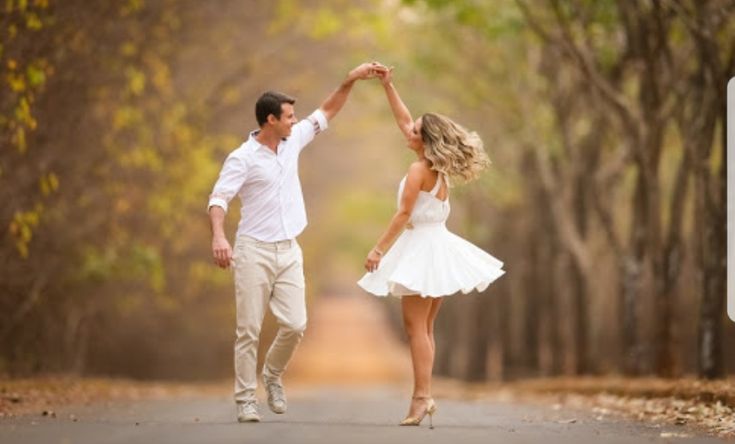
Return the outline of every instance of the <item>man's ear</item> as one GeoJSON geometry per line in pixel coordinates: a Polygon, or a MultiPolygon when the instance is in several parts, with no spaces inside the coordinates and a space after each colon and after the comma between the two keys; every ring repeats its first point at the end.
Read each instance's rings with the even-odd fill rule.
{"type": "Polygon", "coordinates": [[[267,117],[267,123],[274,125],[278,122],[278,118],[273,114],[269,114],[267,117]]]}

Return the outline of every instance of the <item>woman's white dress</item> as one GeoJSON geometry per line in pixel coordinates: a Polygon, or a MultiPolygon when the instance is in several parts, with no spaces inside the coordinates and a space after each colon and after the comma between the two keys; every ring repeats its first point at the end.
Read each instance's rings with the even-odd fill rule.
{"type": "MultiPolygon", "coordinates": [[[[473,290],[483,291],[494,281],[505,273],[502,262],[471,243],[447,230],[445,223],[450,213],[449,199],[441,200],[436,197],[444,176],[440,173],[434,187],[430,192],[420,191],[409,220],[413,228],[406,228],[382,259],[376,271],[367,273],[358,281],[358,285],[367,291],[377,296],[388,296],[419,295],[423,297],[439,297],[451,295],[459,291],[467,294],[473,290]]],[[[404,188],[406,176],[399,185],[398,197],[399,203],[404,188]]]]}

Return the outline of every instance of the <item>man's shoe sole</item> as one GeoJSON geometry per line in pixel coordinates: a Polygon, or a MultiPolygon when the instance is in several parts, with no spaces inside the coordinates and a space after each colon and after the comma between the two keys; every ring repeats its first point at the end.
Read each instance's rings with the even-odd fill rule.
{"type": "Polygon", "coordinates": [[[238,422],[242,423],[253,422],[259,422],[262,420],[258,417],[250,417],[246,418],[238,418],[238,422]]]}

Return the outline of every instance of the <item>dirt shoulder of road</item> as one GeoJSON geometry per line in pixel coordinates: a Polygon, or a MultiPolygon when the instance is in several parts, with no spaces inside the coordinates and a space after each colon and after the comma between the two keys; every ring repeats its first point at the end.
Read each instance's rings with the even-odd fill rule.
{"type": "Polygon", "coordinates": [[[55,416],[58,408],[68,405],[87,405],[110,402],[202,396],[203,394],[217,395],[226,393],[222,382],[202,383],[154,382],[107,378],[83,378],[68,376],[48,376],[42,377],[19,379],[0,378],[0,419],[29,414],[37,414],[45,416],[55,416]]]}
{"type": "Polygon", "coordinates": [[[480,400],[487,399],[511,402],[526,402],[546,404],[558,409],[563,407],[590,411],[598,421],[610,416],[617,416],[648,422],[682,426],[683,433],[688,426],[724,438],[735,438],[735,379],[708,381],[690,378],[678,379],[604,377],[564,378],[533,379],[502,383],[468,383],[439,379],[435,385],[434,391],[437,396],[455,397],[480,400]]]}

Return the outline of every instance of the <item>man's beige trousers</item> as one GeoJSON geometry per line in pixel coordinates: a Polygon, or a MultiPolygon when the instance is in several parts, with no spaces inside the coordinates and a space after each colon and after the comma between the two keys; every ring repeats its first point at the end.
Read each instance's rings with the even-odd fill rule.
{"type": "Polygon", "coordinates": [[[233,252],[237,318],[237,324],[235,348],[235,402],[256,401],[255,392],[257,384],[257,353],[260,333],[265,313],[266,307],[270,308],[279,325],[277,335],[266,355],[263,371],[265,378],[279,380],[304,332],[307,321],[305,301],[305,284],[303,270],[303,261],[301,248],[295,240],[289,240],[277,242],[264,242],[242,235],[237,238],[233,252]]]}

